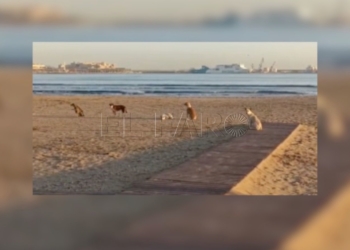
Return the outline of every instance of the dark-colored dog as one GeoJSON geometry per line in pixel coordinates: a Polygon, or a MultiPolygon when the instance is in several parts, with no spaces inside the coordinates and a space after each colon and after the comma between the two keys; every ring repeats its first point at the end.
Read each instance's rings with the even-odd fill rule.
{"type": "Polygon", "coordinates": [[[116,112],[121,111],[123,113],[127,113],[126,107],[123,105],[116,105],[112,103],[109,104],[109,105],[114,115],[116,115],[116,112]]]}
{"type": "Polygon", "coordinates": [[[70,105],[74,108],[73,109],[75,112],[77,114],[81,117],[85,116],[84,115],[84,113],[82,109],[77,105],[73,103],[70,105]]]}

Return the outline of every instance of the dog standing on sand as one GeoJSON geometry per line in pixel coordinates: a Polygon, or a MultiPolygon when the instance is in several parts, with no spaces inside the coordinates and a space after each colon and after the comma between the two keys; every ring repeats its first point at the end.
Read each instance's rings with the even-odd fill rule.
{"type": "Polygon", "coordinates": [[[187,108],[187,117],[190,117],[191,120],[195,120],[197,119],[197,115],[195,111],[189,102],[187,102],[184,104],[187,108]]]}
{"type": "Polygon", "coordinates": [[[245,110],[249,118],[249,125],[250,129],[261,130],[263,129],[262,124],[259,118],[252,112],[251,108],[245,108],[245,110]]]}
{"type": "Polygon", "coordinates": [[[116,105],[112,103],[109,104],[109,105],[114,115],[116,115],[116,112],[121,111],[123,113],[127,113],[126,107],[123,105],[116,105]]]}
{"type": "Polygon", "coordinates": [[[84,113],[82,109],[77,105],[73,103],[71,103],[71,105],[73,108],[73,109],[77,115],[78,114],[80,117],[84,117],[84,113]]]}

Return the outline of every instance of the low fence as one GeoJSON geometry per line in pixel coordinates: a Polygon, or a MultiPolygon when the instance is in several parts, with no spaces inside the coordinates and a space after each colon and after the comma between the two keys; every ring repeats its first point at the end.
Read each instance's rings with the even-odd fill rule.
{"type": "Polygon", "coordinates": [[[157,137],[167,135],[174,136],[178,136],[188,132],[191,136],[202,136],[211,132],[216,133],[220,132],[232,137],[242,136],[249,128],[248,118],[244,115],[239,113],[231,114],[224,116],[219,114],[211,115],[204,115],[200,112],[196,121],[188,119],[183,111],[178,118],[162,120],[159,114],[155,112],[152,117],[131,116],[133,114],[125,114],[118,116],[105,116],[101,112],[99,116],[76,117],[78,116],[55,116],[33,115],[33,125],[39,128],[38,130],[62,132],[87,132],[89,131],[102,137],[110,136],[131,137],[142,137],[147,135],[157,137]],[[68,118],[68,123],[61,121],[68,118]],[[58,119],[59,121],[54,122],[54,119],[58,119]]]}

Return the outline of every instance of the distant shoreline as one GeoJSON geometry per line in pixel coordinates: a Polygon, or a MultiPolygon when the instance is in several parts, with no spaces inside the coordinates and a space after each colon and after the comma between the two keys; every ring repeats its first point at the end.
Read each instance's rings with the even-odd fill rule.
{"type": "Polygon", "coordinates": [[[241,73],[224,73],[220,74],[200,73],[182,72],[162,71],[142,72],[129,73],[123,72],[72,72],[37,72],[33,71],[33,74],[48,74],[52,75],[55,74],[60,75],[64,75],[89,74],[134,74],[132,75],[141,74],[183,74],[204,75],[252,75],[250,74],[258,75],[256,74],[263,75],[269,75],[290,74],[317,74],[317,72],[306,72],[300,71],[294,72],[296,71],[288,72],[284,72],[264,73],[259,72],[241,73]]]}

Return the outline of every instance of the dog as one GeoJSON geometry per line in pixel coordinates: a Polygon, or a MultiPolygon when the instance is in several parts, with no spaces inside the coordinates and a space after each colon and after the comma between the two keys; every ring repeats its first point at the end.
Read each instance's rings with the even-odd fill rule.
{"type": "Polygon", "coordinates": [[[187,119],[189,116],[191,120],[195,120],[197,119],[197,115],[194,109],[189,102],[187,102],[184,104],[187,108],[187,119]]]}
{"type": "Polygon", "coordinates": [[[79,115],[77,116],[84,117],[84,113],[82,109],[77,105],[73,103],[71,103],[71,107],[72,105],[74,112],[75,110],[76,115],[77,114],[79,115]]]}
{"type": "Polygon", "coordinates": [[[258,117],[252,112],[251,108],[247,108],[246,106],[245,110],[249,118],[249,125],[250,129],[261,130],[263,129],[262,124],[258,117]]]}
{"type": "Polygon", "coordinates": [[[162,114],[161,117],[162,122],[163,121],[167,119],[173,119],[173,115],[170,113],[166,114],[162,114]]]}
{"type": "Polygon", "coordinates": [[[123,113],[127,113],[126,107],[123,105],[116,105],[112,103],[109,104],[109,105],[114,115],[116,115],[116,112],[121,111],[123,113]]]}

